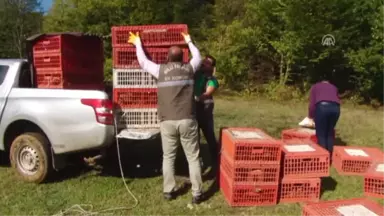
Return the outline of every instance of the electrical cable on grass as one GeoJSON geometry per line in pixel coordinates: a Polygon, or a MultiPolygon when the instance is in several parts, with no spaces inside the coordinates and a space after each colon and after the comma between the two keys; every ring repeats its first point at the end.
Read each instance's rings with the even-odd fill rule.
{"type": "MultiPolygon", "coordinates": [[[[80,215],[88,216],[97,215],[103,213],[105,214],[106,212],[122,210],[130,210],[136,207],[139,203],[138,199],[135,196],[131,191],[126,183],[124,176],[124,172],[123,172],[121,159],[120,152],[119,139],[117,138],[116,140],[118,159],[120,170],[121,177],[123,181],[125,188],[130,196],[135,200],[135,204],[133,206],[129,207],[118,207],[106,209],[96,212],[93,211],[93,205],[91,204],[76,204],[69,208],[63,211],[63,210],[52,216],[63,216],[67,214],[69,215],[73,215],[75,213],[80,213],[80,215]],[[87,208],[89,210],[87,210],[83,208],[87,208]]],[[[115,134],[117,137],[117,127],[116,118],[114,120],[115,134]]]]}

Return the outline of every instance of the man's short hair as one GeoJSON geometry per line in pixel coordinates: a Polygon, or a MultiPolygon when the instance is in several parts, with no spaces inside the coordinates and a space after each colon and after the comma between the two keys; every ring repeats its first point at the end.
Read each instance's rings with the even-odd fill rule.
{"type": "Polygon", "coordinates": [[[208,56],[207,54],[205,58],[208,59],[210,59],[212,63],[212,66],[215,67],[216,65],[216,59],[212,56],[208,54],[208,56]]]}
{"type": "Polygon", "coordinates": [[[171,62],[182,62],[183,60],[183,53],[181,48],[177,46],[173,46],[169,48],[168,57],[168,61],[171,62]]]}

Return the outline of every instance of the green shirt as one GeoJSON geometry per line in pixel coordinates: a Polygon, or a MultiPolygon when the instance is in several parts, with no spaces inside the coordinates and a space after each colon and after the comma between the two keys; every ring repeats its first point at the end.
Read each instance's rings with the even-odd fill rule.
{"type": "Polygon", "coordinates": [[[202,73],[201,72],[197,72],[196,74],[194,88],[195,96],[199,97],[200,96],[205,92],[206,87],[211,86],[217,89],[219,86],[217,79],[213,76],[207,81],[207,77],[202,73]],[[205,85],[206,83],[206,86],[204,86],[205,85]]]}

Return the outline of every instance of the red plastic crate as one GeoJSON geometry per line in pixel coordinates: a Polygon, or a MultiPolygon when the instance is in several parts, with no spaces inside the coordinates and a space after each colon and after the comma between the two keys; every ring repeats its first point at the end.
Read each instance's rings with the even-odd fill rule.
{"type": "Polygon", "coordinates": [[[63,88],[64,86],[64,81],[62,75],[59,73],[53,73],[51,74],[38,74],[36,75],[37,81],[37,87],[40,88],[63,88]]]}
{"type": "Polygon", "coordinates": [[[279,200],[281,203],[302,202],[318,202],[320,198],[321,180],[320,178],[283,178],[280,186],[279,195],[279,200]]]}
{"type": "Polygon", "coordinates": [[[232,179],[227,176],[224,171],[220,170],[220,188],[228,204],[233,207],[242,206],[261,206],[276,205],[277,203],[278,187],[278,183],[248,184],[242,184],[238,185],[234,184],[232,179]]]}
{"type": "MultiPolygon", "coordinates": [[[[126,68],[133,69],[138,69],[141,67],[140,66],[137,59],[136,52],[136,48],[114,48],[113,51],[113,67],[116,69],[122,69],[126,68]]],[[[168,48],[144,48],[145,53],[146,51],[146,56],[152,61],[158,64],[163,64],[167,63],[168,53],[168,48]]],[[[183,53],[183,63],[187,63],[189,59],[188,57],[189,51],[188,49],[182,49],[183,53]]]]}
{"type": "Polygon", "coordinates": [[[377,148],[363,147],[341,146],[335,146],[332,157],[332,164],[340,175],[364,175],[368,170],[374,162],[378,162],[383,160],[384,154],[381,150],[377,148]]]}
{"type": "Polygon", "coordinates": [[[44,73],[52,71],[62,71],[65,73],[71,73],[82,74],[80,73],[88,74],[92,73],[93,74],[97,73],[102,74],[104,69],[104,64],[103,60],[96,60],[91,58],[81,57],[74,55],[68,55],[57,53],[47,53],[49,54],[42,53],[44,54],[34,55],[34,66],[37,73],[44,73]]]}
{"type": "Polygon", "coordinates": [[[98,84],[91,85],[93,84],[87,84],[83,85],[79,84],[66,85],[62,84],[60,85],[39,85],[38,88],[43,89],[61,89],[78,90],[96,90],[103,91],[105,90],[105,86],[101,84],[97,85],[98,84]]]}
{"type": "Polygon", "coordinates": [[[74,75],[62,74],[62,71],[53,71],[50,73],[42,73],[36,74],[37,88],[48,88],[53,89],[51,88],[62,89],[92,89],[103,90],[104,88],[103,77],[98,77],[100,78],[95,77],[83,76],[80,74],[74,75]]]}
{"type": "Polygon", "coordinates": [[[226,152],[230,158],[234,161],[235,164],[280,164],[281,160],[281,151],[282,141],[277,140],[268,135],[263,131],[259,129],[253,128],[227,128],[222,131],[221,139],[222,141],[222,151],[226,152]]]}
{"type": "Polygon", "coordinates": [[[225,152],[221,152],[220,165],[223,172],[225,172],[228,177],[233,180],[235,184],[241,184],[264,183],[278,183],[279,181],[280,169],[280,165],[270,164],[254,164],[236,165],[232,159],[228,157],[225,152]]]}
{"type": "Polygon", "coordinates": [[[286,140],[282,148],[283,154],[283,176],[286,177],[300,178],[303,177],[311,178],[320,177],[324,177],[329,176],[330,158],[329,152],[320,146],[316,144],[309,140],[305,141],[305,140],[298,139],[296,140],[286,140]]]}
{"type": "Polygon", "coordinates": [[[184,24],[170,24],[166,25],[152,25],[130,26],[116,26],[112,27],[112,47],[122,47],[133,46],[127,42],[129,37],[129,31],[134,33],[139,32],[140,37],[143,45],[146,46],[163,46],[182,45],[186,45],[185,41],[180,32],[188,33],[188,26],[184,24]]]}
{"type": "Polygon", "coordinates": [[[354,199],[344,200],[340,200],[328,201],[316,203],[311,203],[304,206],[302,210],[302,215],[305,216],[371,216],[375,215],[380,216],[384,216],[384,207],[375,202],[371,200],[364,198],[356,198],[354,199]],[[341,207],[348,207],[355,211],[347,211],[343,214],[337,210],[341,207]]]}
{"type": "Polygon", "coordinates": [[[113,89],[113,101],[116,107],[120,109],[131,108],[156,108],[157,106],[157,89],[155,88],[124,88],[116,89],[117,88],[113,89]]]}
{"type": "MultiPolygon", "coordinates": [[[[318,143],[315,129],[303,128],[292,128],[294,129],[289,129],[283,130],[281,135],[282,139],[282,140],[299,139],[308,140],[308,139],[314,142],[314,143],[318,143]]],[[[335,138],[335,129],[333,135],[335,138]]]]}
{"type": "Polygon", "coordinates": [[[373,165],[371,167],[365,175],[364,178],[364,191],[366,196],[370,196],[380,198],[384,198],[384,162],[379,162],[381,163],[376,163],[373,165]]]}
{"type": "Polygon", "coordinates": [[[61,53],[71,53],[80,56],[91,55],[93,58],[98,57],[103,58],[103,41],[97,37],[85,36],[77,36],[66,34],[61,34],[59,35],[47,35],[43,36],[37,40],[33,47],[33,51],[34,55],[54,53],[58,54],[61,53]]]}

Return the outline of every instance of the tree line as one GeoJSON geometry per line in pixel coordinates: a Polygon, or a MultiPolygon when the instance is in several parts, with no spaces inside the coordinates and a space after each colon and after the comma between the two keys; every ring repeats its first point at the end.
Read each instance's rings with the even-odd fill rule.
{"type": "Polygon", "coordinates": [[[40,32],[85,32],[103,36],[106,56],[105,67],[105,79],[110,80],[112,71],[110,30],[113,25],[123,25],[183,23],[188,24],[190,31],[203,53],[208,53],[218,58],[216,74],[222,86],[235,92],[248,93],[262,93],[273,99],[289,99],[302,97],[314,82],[318,81],[324,73],[332,74],[332,80],[345,97],[364,102],[383,103],[383,59],[384,0],[240,0],[142,0],[138,1],[116,0],[54,0],[52,8],[46,13],[41,12],[38,0],[0,0],[0,58],[19,57],[23,55],[23,39],[32,34],[40,32]]]}

